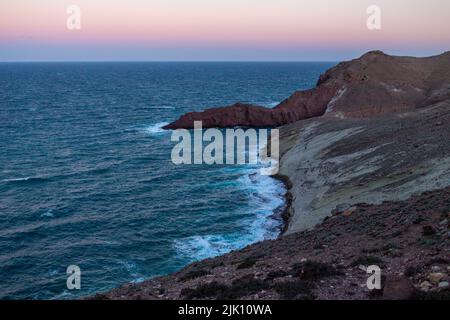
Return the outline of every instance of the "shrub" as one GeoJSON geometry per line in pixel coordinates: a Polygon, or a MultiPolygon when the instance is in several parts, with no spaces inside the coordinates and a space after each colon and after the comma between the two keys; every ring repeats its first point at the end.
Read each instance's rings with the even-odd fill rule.
{"type": "Polygon", "coordinates": [[[311,282],[307,281],[303,281],[297,280],[298,281],[293,281],[277,283],[274,286],[274,290],[280,295],[282,299],[293,300],[291,299],[304,300],[313,300],[314,298],[311,290],[315,287],[311,282]]]}
{"type": "Polygon", "coordinates": [[[362,265],[366,266],[375,265],[383,265],[383,260],[377,257],[373,256],[360,256],[351,263],[351,266],[357,266],[362,265]]]}
{"type": "Polygon", "coordinates": [[[277,278],[279,278],[284,277],[289,275],[289,273],[285,271],[281,270],[276,270],[278,271],[272,271],[268,273],[266,277],[266,281],[271,281],[277,278]]]}
{"type": "Polygon", "coordinates": [[[245,258],[242,263],[239,264],[236,269],[238,269],[237,270],[250,268],[255,265],[259,258],[251,256],[246,258],[245,258]]]}
{"type": "Polygon", "coordinates": [[[180,282],[190,280],[204,276],[210,274],[210,272],[203,269],[199,269],[201,270],[193,270],[188,272],[182,276],[179,280],[180,282]]]}
{"type": "Polygon", "coordinates": [[[342,275],[342,272],[341,272],[331,265],[319,262],[308,261],[306,262],[293,265],[293,275],[298,277],[303,280],[316,280],[327,277],[342,275]]]}
{"type": "Polygon", "coordinates": [[[228,287],[215,281],[210,283],[201,285],[194,289],[190,288],[186,288],[181,291],[181,295],[185,297],[184,298],[189,300],[194,299],[212,298],[218,296],[224,292],[228,290],[228,287]]]}
{"type": "Polygon", "coordinates": [[[423,226],[422,231],[422,235],[425,236],[431,236],[435,234],[436,234],[436,230],[431,226],[427,225],[429,226],[423,226]]]}
{"type": "Polygon", "coordinates": [[[404,275],[407,277],[412,277],[414,276],[420,272],[420,268],[415,266],[410,266],[405,270],[404,275]]]}
{"type": "Polygon", "coordinates": [[[220,284],[214,281],[208,284],[201,285],[194,289],[190,288],[186,288],[181,291],[181,295],[188,300],[192,299],[215,298],[221,300],[228,300],[237,299],[264,290],[270,289],[270,285],[269,282],[257,279],[251,274],[233,281],[231,286],[220,284]]]}
{"type": "Polygon", "coordinates": [[[233,281],[232,285],[217,298],[222,299],[236,299],[252,294],[256,293],[262,290],[270,289],[270,285],[269,283],[259,279],[255,279],[253,275],[251,274],[238,279],[233,281]]]}

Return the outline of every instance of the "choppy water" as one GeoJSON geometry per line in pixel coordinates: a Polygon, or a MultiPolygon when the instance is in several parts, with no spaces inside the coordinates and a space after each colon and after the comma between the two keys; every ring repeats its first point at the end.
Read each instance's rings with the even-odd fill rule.
{"type": "Polygon", "coordinates": [[[176,166],[170,162],[170,153],[174,143],[170,142],[170,134],[159,128],[188,111],[229,104],[238,101],[273,106],[295,90],[312,87],[320,74],[333,64],[327,63],[23,63],[0,65],[0,299],[26,298],[31,299],[73,298],[113,288],[125,282],[136,281],[174,271],[192,261],[224,253],[262,239],[276,237],[279,221],[270,218],[274,209],[283,205],[283,186],[271,178],[252,174],[258,168],[247,166],[176,166]],[[75,264],[82,269],[82,289],[70,292],[66,287],[66,267],[75,264]]]}

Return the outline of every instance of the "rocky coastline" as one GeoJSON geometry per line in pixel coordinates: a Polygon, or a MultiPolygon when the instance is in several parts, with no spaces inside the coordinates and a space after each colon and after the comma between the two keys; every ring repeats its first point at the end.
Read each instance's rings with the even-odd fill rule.
{"type": "Polygon", "coordinates": [[[281,215],[285,225],[278,240],[265,241],[223,256],[194,263],[174,274],[149,280],[139,284],[128,284],[106,293],[95,295],[92,299],[449,299],[450,259],[450,109],[450,52],[429,58],[395,57],[374,50],[355,60],[340,63],[320,77],[316,88],[295,93],[273,109],[240,104],[184,115],[165,129],[191,128],[195,120],[203,120],[203,127],[280,127],[280,172],[275,178],[287,185],[286,206],[281,215]],[[378,265],[383,273],[383,284],[381,290],[369,290],[366,284],[369,265],[378,265]]]}

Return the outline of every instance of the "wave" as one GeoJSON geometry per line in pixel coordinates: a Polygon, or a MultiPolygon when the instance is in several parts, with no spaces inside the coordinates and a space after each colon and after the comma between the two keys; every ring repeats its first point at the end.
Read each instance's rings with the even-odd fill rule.
{"type": "Polygon", "coordinates": [[[278,236],[282,226],[282,222],[281,219],[275,219],[274,212],[285,206],[285,198],[286,190],[283,183],[269,176],[260,175],[259,170],[249,170],[248,174],[240,178],[241,188],[249,194],[248,209],[246,209],[254,215],[250,225],[255,241],[253,242],[276,238],[278,236]]]}
{"type": "Polygon", "coordinates": [[[214,235],[194,236],[182,239],[176,240],[174,245],[179,256],[186,258],[192,261],[195,261],[213,257],[225,254],[233,250],[239,249],[243,247],[247,244],[247,240],[240,237],[240,234],[230,234],[228,235],[214,235]]]}
{"type": "Polygon", "coordinates": [[[47,182],[53,180],[57,180],[57,179],[70,177],[82,174],[89,174],[100,175],[106,173],[111,170],[114,166],[119,165],[123,163],[123,161],[114,161],[94,167],[90,168],[84,168],[77,171],[70,172],[50,175],[46,176],[34,176],[15,178],[4,179],[0,182],[14,184],[26,183],[30,184],[34,183],[47,182]]]}
{"type": "Polygon", "coordinates": [[[278,101],[266,101],[264,102],[256,102],[255,105],[264,106],[268,108],[273,108],[279,104],[281,103],[278,101]]]}
{"type": "Polygon", "coordinates": [[[143,128],[142,130],[143,132],[151,135],[160,134],[166,132],[168,132],[161,127],[163,127],[169,124],[168,122],[161,122],[143,128]]]}
{"type": "Polygon", "coordinates": [[[156,110],[171,110],[175,109],[175,107],[170,105],[153,105],[147,106],[143,105],[136,108],[138,110],[149,110],[147,109],[156,110]]]}
{"type": "Polygon", "coordinates": [[[41,218],[53,218],[54,216],[53,210],[49,209],[51,210],[48,210],[40,215],[41,218]]]}
{"type": "Polygon", "coordinates": [[[145,277],[144,277],[140,274],[139,269],[136,263],[132,261],[122,261],[121,263],[127,272],[132,278],[133,279],[129,281],[132,283],[141,283],[145,281],[145,277]]]}
{"type": "Polygon", "coordinates": [[[170,110],[175,109],[175,107],[168,105],[165,105],[161,106],[150,106],[146,108],[151,109],[172,109],[170,110]]]}
{"type": "Polygon", "coordinates": [[[5,179],[1,181],[3,182],[16,182],[27,181],[32,177],[26,177],[22,178],[17,178],[5,179]]]}
{"type": "Polygon", "coordinates": [[[251,169],[245,169],[245,175],[238,180],[238,187],[243,192],[247,194],[249,199],[247,207],[239,209],[250,213],[249,217],[241,221],[244,231],[224,234],[197,235],[181,239],[175,240],[174,245],[176,251],[180,258],[189,260],[191,262],[222,255],[232,251],[241,249],[248,245],[256,242],[270,239],[274,239],[279,235],[282,225],[281,219],[274,217],[274,212],[278,210],[285,205],[284,197],[286,192],[284,185],[279,181],[267,176],[263,176],[259,174],[259,170],[251,169]]]}
{"type": "Polygon", "coordinates": [[[17,178],[3,179],[2,182],[7,183],[16,183],[33,182],[40,182],[45,181],[50,179],[51,178],[41,177],[20,177],[22,178],[17,178]]]}

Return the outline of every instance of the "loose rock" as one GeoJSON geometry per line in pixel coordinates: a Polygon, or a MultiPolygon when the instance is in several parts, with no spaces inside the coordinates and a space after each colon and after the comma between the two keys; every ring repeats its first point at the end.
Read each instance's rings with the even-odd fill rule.
{"type": "Polygon", "coordinates": [[[440,272],[433,272],[435,273],[431,273],[428,275],[428,279],[429,279],[431,283],[436,284],[438,284],[445,276],[445,274],[440,272]]]}

